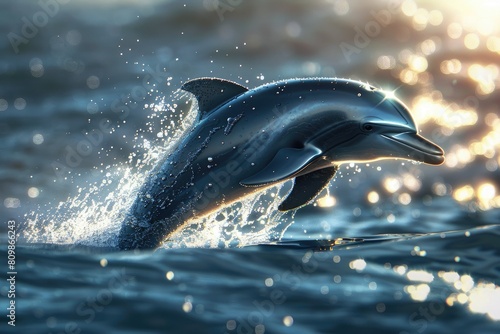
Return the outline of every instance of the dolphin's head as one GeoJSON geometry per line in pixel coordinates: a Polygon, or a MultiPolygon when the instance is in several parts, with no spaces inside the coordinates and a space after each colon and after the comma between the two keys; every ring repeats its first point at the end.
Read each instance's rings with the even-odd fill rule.
{"type": "Polygon", "coordinates": [[[364,95],[350,112],[351,116],[349,123],[350,136],[345,141],[330,148],[326,155],[333,161],[340,162],[363,162],[391,158],[402,158],[439,166],[444,162],[444,152],[440,147],[419,135],[416,125],[407,107],[398,99],[387,93],[367,85],[359,88],[364,92],[356,95],[364,95]]]}

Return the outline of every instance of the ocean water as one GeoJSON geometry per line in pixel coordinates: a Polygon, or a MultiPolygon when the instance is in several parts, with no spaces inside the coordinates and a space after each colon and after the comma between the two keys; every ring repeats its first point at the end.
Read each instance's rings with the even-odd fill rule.
{"type": "Polygon", "coordinates": [[[500,333],[500,154],[500,117],[498,111],[500,28],[495,16],[500,7],[492,1],[440,3],[429,1],[347,1],[343,0],[283,1],[206,0],[202,1],[80,1],[72,0],[0,1],[0,54],[0,203],[1,333],[362,333],[500,333]],[[436,167],[401,160],[342,165],[337,177],[312,205],[283,214],[276,210],[292,184],[286,183],[194,222],[155,251],[117,251],[116,239],[122,220],[147,173],[195,122],[197,110],[187,94],[177,89],[187,80],[207,76],[229,79],[251,88],[275,80],[297,77],[342,77],[365,81],[394,93],[408,105],[423,135],[440,145],[446,152],[446,163],[436,167]]]}

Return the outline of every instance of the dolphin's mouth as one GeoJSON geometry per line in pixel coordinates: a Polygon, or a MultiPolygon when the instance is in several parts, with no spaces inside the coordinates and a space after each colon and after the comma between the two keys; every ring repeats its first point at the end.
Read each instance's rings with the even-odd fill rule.
{"type": "Polygon", "coordinates": [[[409,132],[403,132],[405,133],[383,134],[382,136],[388,139],[396,142],[401,145],[412,150],[406,150],[405,153],[410,159],[434,165],[441,165],[444,161],[444,151],[438,146],[415,133],[409,132]]]}

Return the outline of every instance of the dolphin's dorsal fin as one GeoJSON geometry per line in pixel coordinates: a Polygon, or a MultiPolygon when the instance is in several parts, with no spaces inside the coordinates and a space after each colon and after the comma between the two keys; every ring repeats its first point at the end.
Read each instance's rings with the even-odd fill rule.
{"type": "Polygon", "coordinates": [[[200,114],[200,119],[202,119],[218,106],[231,99],[247,91],[247,88],[231,81],[217,78],[197,78],[189,81],[182,85],[181,89],[191,93],[196,97],[200,114]]]}
{"type": "Polygon", "coordinates": [[[303,148],[286,148],[280,149],[269,164],[255,174],[241,181],[240,184],[244,186],[260,186],[282,181],[298,173],[308,166],[313,160],[321,155],[323,151],[312,145],[307,145],[303,148]]]}
{"type": "Polygon", "coordinates": [[[282,211],[286,211],[298,208],[309,203],[312,200],[323,190],[334,176],[338,169],[338,166],[333,166],[331,167],[323,168],[307,174],[301,175],[295,178],[293,189],[284,201],[279,205],[278,210],[282,211]]]}

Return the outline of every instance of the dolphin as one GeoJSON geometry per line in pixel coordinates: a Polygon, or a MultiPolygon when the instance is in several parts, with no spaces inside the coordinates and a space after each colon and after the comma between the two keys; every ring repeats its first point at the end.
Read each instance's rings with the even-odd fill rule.
{"type": "Polygon", "coordinates": [[[401,158],[436,165],[444,163],[444,153],[441,148],[418,134],[417,127],[408,109],[401,101],[387,93],[363,82],[345,79],[323,78],[290,79],[267,84],[251,89],[230,81],[216,78],[199,78],[184,83],[181,89],[194,95],[199,111],[198,118],[192,129],[180,140],[176,149],[164,157],[148,175],[121,227],[118,243],[120,249],[155,249],[191,219],[206,215],[254,193],[283,181],[294,179],[294,185],[287,197],[277,208],[281,211],[292,210],[308,204],[327,186],[343,162],[365,162],[383,159],[401,158]]]}

